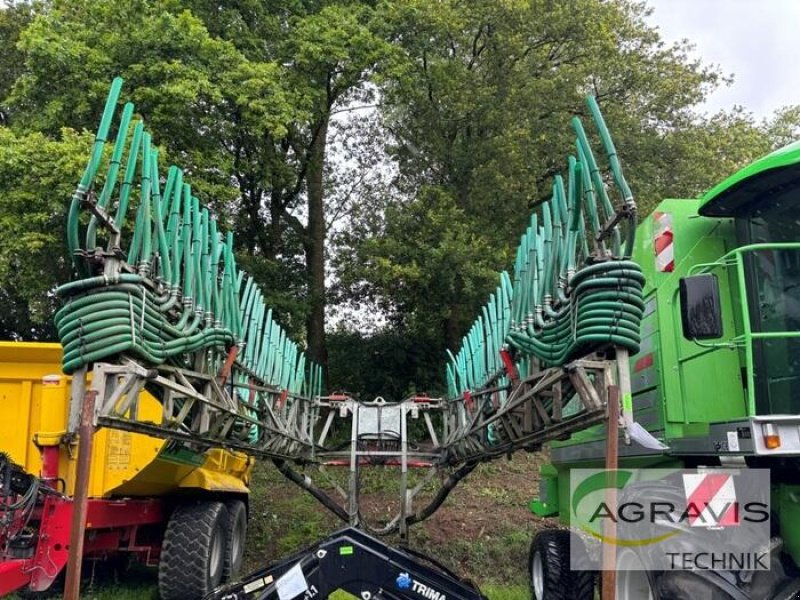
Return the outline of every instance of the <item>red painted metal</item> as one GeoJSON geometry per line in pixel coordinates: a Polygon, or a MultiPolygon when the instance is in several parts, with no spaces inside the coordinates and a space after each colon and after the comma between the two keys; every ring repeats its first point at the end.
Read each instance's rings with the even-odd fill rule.
{"type": "MultiPolygon", "coordinates": [[[[0,596],[28,586],[31,591],[46,591],[66,565],[69,554],[71,525],[73,514],[73,504],[71,500],[47,495],[40,513],[39,540],[33,558],[0,562],[0,596]]],[[[83,556],[101,555],[119,550],[136,552],[152,564],[152,558],[159,555],[160,545],[139,545],[135,542],[138,526],[158,524],[166,521],[167,511],[163,501],[154,498],[118,500],[89,499],[87,503],[86,531],[84,539],[83,556]]]]}
{"type": "Polygon", "coordinates": [[[233,345],[230,349],[218,376],[220,385],[224,387],[229,377],[234,363],[238,354],[239,349],[238,345],[233,345]]]}
{"type": "Polygon", "coordinates": [[[502,361],[504,365],[505,370],[512,382],[512,384],[516,383],[519,379],[519,375],[518,371],[510,354],[507,350],[500,350],[500,356],[502,361]]]}
{"type": "Polygon", "coordinates": [[[30,587],[31,591],[43,591],[49,588],[53,581],[59,574],[67,563],[69,551],[72,514],[72,501],[47,495],[41,515],[38,544],[32,561],[30,587]]]}
{"type": "Polygon", "coordinates": [[[654,357],[653,353],[649,353],[636,361],[634,365],[634,372],[638,372],[654,365],[654,357]]]}
{"type": "Polygon", "coordinates": [[[472,397],[471,392],[467,390],[467,391],[464,392],[463,397],[465,405],[468,411],[471,412],[473,409],[474,405],[474,401],[472,397]]]}
{"type": "Polygon", "coordinates": [[[88,501],[87,518],[87,529],[117,528],[137,525],[156,524],[166,520],[166,511],[162,501],[155,498],[147,498],[145,499],[107,500],[99,499],[92,499],[88,501]]]}
{"type": "Polygon", "coordinates": [[[276,403],[276,408],[280,409],[284,406],[286,401],[288,397],[289,391],[288,389],[283,389],[285,390],[282,390],[278,399],[276,403]]]}
{"type": "Polygon", "coordinates": [[[30,559],[14,559],[0,563],[0,597],[10,594],[24,587],[28,582],[30,578],[30,559]]]}
{"type": "Polygon", "coordinates": [[[22,588],[30,581],[30,569],[31,559],[13,559],[4,562],[0,562],[0,597],[4,596],[22,588]]]}
{"type": "Polygon", "coordinates": [[[57,484],[59,476],[59,446],[42,446],[41,451],[42,463],[41,478],[49,487],[57,488],[57,484]]]}

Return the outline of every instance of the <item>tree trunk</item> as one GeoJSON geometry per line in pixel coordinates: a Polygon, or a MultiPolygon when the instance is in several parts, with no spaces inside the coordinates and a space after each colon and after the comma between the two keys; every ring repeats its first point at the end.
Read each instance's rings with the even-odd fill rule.
{"type": "Polygon", "coordinates": [[[324,207],[323,172],[329,116],[326,111],[322,116],[310,149],[307,175],[308,228],[305,242],[306,266],[309,284],[310,309],[307,321],[307,356],[322,365],[327,384],[327,351],[325,335],[325,249],[326,233],[324,207]]]}
{"type": "Polygon", "coordinates": [[[269,247],[264,249],[264,257],[268,260],[275,261],[282,245],[282,217],[284,209],[282,189],[275,185],[270,195],[270,215],[269,232],[268,236],[269,240],[269,247]]]}
{"type": "Polygon", "coordinates": [[[459,316],[460,312],[459,306],[453,303],[450,308],[450,312],[444,323],[444,334],[446,347],[455,353],[459,348],[461,344],[461,329],[459,316]]]}

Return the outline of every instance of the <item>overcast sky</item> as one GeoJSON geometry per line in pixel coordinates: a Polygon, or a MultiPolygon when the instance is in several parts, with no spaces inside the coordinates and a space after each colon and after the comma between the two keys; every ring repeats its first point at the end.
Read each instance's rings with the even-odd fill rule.
{"type": "Polygon", "coordinates": [[[655,9],[650,21],[661,29],[662,37],[668,42],[687,38],[696,45],[695,53],[707,63],[718,64],[724,74],[733,74],[736,81],[729,87],[720,89],[710,96],[706,109],[712,112],[738,104],[753,112],[758,117],[767,117],[782,106],[800,103],[800,0],[646,0],[655,9]]]}

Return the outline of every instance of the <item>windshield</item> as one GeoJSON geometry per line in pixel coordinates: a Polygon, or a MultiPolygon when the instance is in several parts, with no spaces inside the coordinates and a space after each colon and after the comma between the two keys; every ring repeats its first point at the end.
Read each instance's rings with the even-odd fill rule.
{"type": "MultiPolygon", "coordinates": [[[[800,332],[800,249],[765,249],[746,253],[745,260],[751,327],[753,332],[800,332]]],[[[757,411],[761,414],[789,414],[800,413],[800,338],[780,337],[753,341],[757,411]]],[[[738,227],[743,244],[782,243],[800,243],[800,190],[795,189],[777,194],[767,201],[760,202],[747,218],[739,220],[738,227]]]]}

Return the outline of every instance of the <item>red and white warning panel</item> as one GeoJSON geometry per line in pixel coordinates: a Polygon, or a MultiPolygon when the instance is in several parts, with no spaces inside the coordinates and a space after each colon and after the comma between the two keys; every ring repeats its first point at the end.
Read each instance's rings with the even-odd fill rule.
{"type": "Polygon", "coordinates": [[[660,272],[673,272],[674,268],[674,250],[672,222],[672,217],[671,213],[659,212],[657,211],[653,213],[654,225],[654,245],[656,261],[656,270],[660,272]]]}
{"type": "Polygon", "coordinates": [[[739,507],[737,501],[733,475],[729,473],[692,473],[683,475],[684,486],[687,502],[687,515],[690,526],[697,527],[719,527],[736,526],[740,525],[739,514],[739,507]]]}

